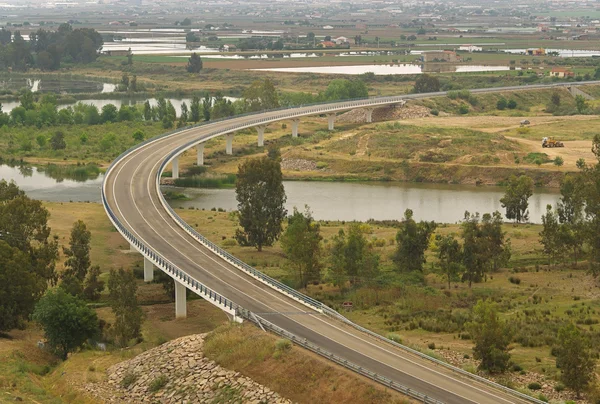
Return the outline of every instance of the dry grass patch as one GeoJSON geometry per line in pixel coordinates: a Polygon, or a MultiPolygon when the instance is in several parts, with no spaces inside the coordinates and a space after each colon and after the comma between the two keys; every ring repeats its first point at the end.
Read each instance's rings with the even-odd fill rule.
{"type": "Polygon", "coordinates": [[[217,329],[205,338],[204,354],[224,367],[238,371],[263,385],[296,402],[305,403],[395,403],[409,402],[402,396],[352,373],[296,346],[290,349],[277,348],[284,344],[275,336],[265,333],[250,325],[228,324],[217,329]]]}

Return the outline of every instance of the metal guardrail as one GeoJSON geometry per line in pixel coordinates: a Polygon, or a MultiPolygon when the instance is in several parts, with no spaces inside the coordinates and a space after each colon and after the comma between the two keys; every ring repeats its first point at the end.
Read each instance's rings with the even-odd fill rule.
{"type": "MultiPolygon", "coordinates": [[[[137,238],[120,222],[110,207],[106,198],[105,189],[109,173],[121,159],[148,144],[172,135],[203,126],[253,115],[264,117],[243,124],[239,124],[215,131],[201,137],[178,148],[163,161],[157,173],[157,186],[164,167],[176,156],[183,151],[211,138],[238,130],[284,119],[290,119],[295,117],[342,111],[348,109],[397,103],[405,99],[427,98],[445,96],[447,92],[412,94],[394,97],[381,97],[350,100],[334,103],[318,103],[301,106],[303,110],[289,113],[295,108],[281,108],[274,110],[243,114],[202,123],[168,132],[147,140],[129,149],[118,156],[107,169],[101,192],[103,205],[111,221],[121,234],[156,266],[211,303],[232,315],[236,318],[239,313],[250,312],[204,285],[180,269],[137,238]],[[287,109],[287,114],[279,114],[272,116],[264,116],[287,109]]],[[[354,323],[327,306],[264,274],[223,250],[198,233],[174,212],[166,202],[161,192],[158,193],[162,204],[184,230],[218,255],[262,282],[310,307],[347,324],[371,336],[478,381],[535,403],[544,403],[534,398],[455,367],[388,339],[354,323]]],[[[367,370],[359,367],[329,353],[326,356],[321,348],[295,338],[293,341],[342,365],[384,384],[391,383],[390,387],[418,399],[426,399],[429,404],[439,402],[367,370]]],[[[536,85],[470,90],[474,93],[495,92],[600,84],[600,80],[591,82],[559,83],[547,85],[536,85]]],[[[247,316],[246,318],[273,331],[281,335],[294,335],[257,316],[247,316]]]]}
{"type": "MultiPolygon", "coordinates": [[[[269,286],[316,310],[336,319],[370,336],[427,360],[431,361],[452,371],[487,385],[535,403],[544,403],[532,397],[456,367],[411,348],[388,339],[351,321],[339,313],[320,302],[280,282],[257,270],[221,248],[199,233],[182,219],[167,202],[159,191],[159,197],[163,206],[174,220],[189,234],[220,257],[269,286]]],[[[223,128],[204,135],[179,147],[169,154],[160,165],[156,178],[158,190],[162,172],[168,163],[181,153],[197,144],[218,136],[249,127],[290,118],[329,112],[333,110],[342,110],[353,107],[367,106],[382,104],[379,99],[377,103],[366,100],[362,103],[345,103],[327,108],[320,107],[294,114],[281,114],[223,128]]],[[[399,102],[405,97],[383,97],[387,99],[383,103],[399,102]]]]}
{"type": "Polygon", "coordinates": [[[299,337],[254,314],[241,308],[238,315],[257,325],[264,330],[268,330],[296,344],[338,364],[394,390],[413,398],[421,402],[431,404],[443,404],[443,402],[428,396],[406,386],[396,382],[382,375],[371,371],[321,348],[320,346],[313,344],[307,340],[299,337]]]}

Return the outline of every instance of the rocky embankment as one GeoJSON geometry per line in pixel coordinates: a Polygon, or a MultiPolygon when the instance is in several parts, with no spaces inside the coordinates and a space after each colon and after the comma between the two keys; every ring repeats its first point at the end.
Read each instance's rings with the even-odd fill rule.
{"type": "MultiPolygon", "coordinates": [[[[407,104],[404,106],[387,106],[374,109],[372,115],[372,122],[389,121],[404,119],[410,119],[421,118],[431,116],[430,109],[422,106],[407,104]]],[[[358,108],[339,115],[336,119],[338,122],[357,123],[364,123],[366,120],[366,113],[365,109],[358,108]]]]}
{"type": "Polygon", "coordinates": [[[237,372],[222,368],[213,361],[205,358],[202,351],[205,335],[192,335],[173,340],[141,354],[132,359],[116,364],[107,370],[107,382],[90,385],[87,390],[102,401],[114,403],[183,403],[232,402],[257,403],[292,403],[274,392],[237,372]]]}

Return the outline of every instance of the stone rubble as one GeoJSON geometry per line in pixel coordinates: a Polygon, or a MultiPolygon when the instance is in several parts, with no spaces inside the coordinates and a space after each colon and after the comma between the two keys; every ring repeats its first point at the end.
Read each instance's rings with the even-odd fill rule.
{"type": "MultiPolygon", "coordinates": [[[[431,116],[430,109],[419,105],[410,105],[408,104],[403,107],[387,106],[374,109],[372,115],[372,121],[374,122],[400,120],[401,119],[411,119],[427,117],[431,116]]],[[[366,123],[366,114],[365,109],[360,109],[351,110],[336,117],[336,122],[357,123],[366,123]]]]}
{"type": "Polygon", "coordinates": [[[168,342],[147,351],[131,359],[117,364],[108,369],[106,383],[87,383],[85,387],[87,391],[97,398],[105,402],[116,403],[201,403],[211,402],[262,403],[287,404],[291,402],[271,390],[236,372],[221,367],[204,356],[202,351],[205,335],[191,335],[168,342]],[[151,391],[151,384],[161,376],[167,381],[163,387],[154,392],[151,391]],[[132,382],[126,387],[123,382],[127,378],[132,382]]]}

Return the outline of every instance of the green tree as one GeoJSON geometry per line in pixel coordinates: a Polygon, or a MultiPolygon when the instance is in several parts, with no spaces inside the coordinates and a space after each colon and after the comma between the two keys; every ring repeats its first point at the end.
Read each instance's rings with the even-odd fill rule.
{"type": "Polygon", "coordinates": [[[576,109],[578,114],[583,114],[587,111],[588,107],[586,99],[581,95],[577,95],[575,98],[576,109]]]}
{"type": "Polygon", "coordinates": [[[508,368],[510,359],[509,346],[512,336],[511,330],[504,322],[500,320],[496,305],[492,301],[486,300],[485,301],[479,300],[472,310],[472,321],[466,325],[475,345],[473,349],[475,359],[481,360],[479,369],[485,370],[491,373],[496,373],[503,372],[508,368]]]}
{"type": "Polygon", "coordinates": [[[98,334],[98,320],[95,312],[91,309],[82,301],[76,297],[69,294],[60,288],[56,289],[50,290],[40,299],[35,308],[32,318],[42,326],[48,344],[63,360],[67,359],[69,353],[74,351],[81,346],[86,340],[95,336],[98,334]]]}
{"type": "Polygon", "coordinates": [[[142,142],[145,138],[144,132],[140,130],[137,130],[133,133],[132,137],[135,142],[142,142]]]}
{"type": "Polygon", "coordinates": [[[33,310],[36,301],[37,285],[38,280],[36,274],[30,270],[30,260],[28,256],[17,248],[11,247],[7,242],[3,240],[3,235],[0,233],[0,303],[0,331],[8,331],[15,328],[23,328],[26,321],[33,310]]]}
{"type": "Polygon", "coordinates": [[[238,167],[238,176],[236,184],[236,198],[238,202],[239,220],[242,229],[236,230],[236,238],[241,245],[255,246],[261,252],[263,246],[271,246],[282,232],[282,224],[287,212],[284,206],[286,199],[285,191],[282,182],[282,177],[280,161],[271,159],[267,157],[248,159],[238,167]]]}
{"type": "Polygon", "coordinates": [[[153,120],[153,117],[152,108],[150,104],[149,100],[146,100],[144,104],[144,108],[143,113],[144,120],[148,122],[153,120]]]}
{"type": "Polygon", "coordinates": [[[79,220],[73,224],[71,232],[69,244],[69,248],[63,247],[63,251],[66,257],[65,264],[65,269],[61,275],[61,287],[71,294],[77,296],[81,296],[83,289],[83,282],[91,265],[90,258],[90,247],[91,233],[83,221],[79,220]]]}
{"type": "Polygon", "coordinates": [[[111,269],[108,282],[109,296],[109,301],[112,311],[115,316],[115,320],[112,329],[116,343],[121,346],[127,346],[130,340],[141,338],[141,326],[143,321],[144,315],[136,297],[137,287],[136,281],[132,271],[127,271],[122,268],[117,270],[111,269]]]}
{"type": "Polygon", "coordinates": [[[453,235],[447,235],[445,236],[437,235],[436,239],[438,247],[438,253],[439,265],[442,271],[446,275],[449,290],[451,286],[451,281],[457,277],[461,271],[462,253],[461,247],[458,241],[453,235]]]}
{"type": "Polygon", "coordinates": [[[422,74],[415,82],[413,90],[414,93],[423,93],[436,92],[440,91],[440,83],[437,77],[430,75],[426,74],[422,74]]]}
{"type": "Polygon", "coordinates": [[[83,284],[83,288],[82,295],[84,299],[91,301],[96,301],[100,299],[101,293],[104,289],[105,286],[103,281],[99,279],[100,273],[100,266],[92,266],[89,270],[83,284]]]}
{"type": "Polygon", "coordinates": [[[496,108],[499,110],[505,110],[507,107],[508,102],[507,101],[504,97],[502,97],[497,101],[496,108]]]}
{"type": "Polygon", "coordinates": [[[463,281],[468,281],[471,288],[473,282],[482,282],[487,264],[486,259],[486,246],[483,240],[481,229],[479,223],[479,213],[471,214],[467,211],[461,226],[461,234],[463,241],[463,267],[464,265],[463,281]]]}
{"type": "Polygon", "coordinates": [[[533,180],[524,174],[518,177],[512,175],[509,180],[506,192],[503,198],[500,199],[501,204],[506,210],[506,215],[507,219],[513,219],[518,223],[528,220],[528,201],[533,193],[533,180]]]}
{"type": "Polygon", "coordinates": [[[297,275],[301,287],[305,288],[310,281],[319,281],[321,276],[321,265],[320,261],[321,253],[321,242],[320,227],[319,223],[314,221],[307,205],[304,215],[295,208],[292,216],[288,217],[288,225],[281,238],[281,246],[291,266],[297,275]]]}
{"type": "Polygon", "coordinates": [[[41,150],[42,149],[46,146],[47,142],[47,140],[45,136],[43,135],[39,135],[36,137],[36,141],[41,150]]]}
{"type": "Polygon", "coordinates": [[[593,381],[596,362],[594,358],[594,350],[591,345],[589,339],[572,323],[561,328],[558,333],[558,350],[556,360],[556,366],[561,370],[561,381],[568,387],[575,390],[579,399],[581,392],[593,381]]]}
{"type": "Polygon", "coordinates": [[[200,120],[201,115],[200,108],[200,101],[199,97],[195,96],[194,96],[191,103],[190,112],[190,120],[194,122],[199,122],[200,120]]]}
{"type": "Polygon", "coordinates": [[[202,104],[203,116],[205,121],[209,121],[211,118],[211,113],[212,99],[209,93],[206,93],[202,104]]]}
{"type": "Polygon", "coordinates": [[[188,60],[187,69],[188,73],[198,73],[202,70],[203,66],[203,63],[200,56],[198,54],[194,52],[190,57],[188,60]]]}
{"type": "Polygon", "coordinates": [[[542,220],[543,230],[539,233],[540,237],[540,242],[543,246],[543,252],[548,256],[550,263],[555,264],[558,256],[563,253],[562,248],[560,234],[560,227],[557,213],[553,211],[552,207],[549,203],[546,207],[546,214],[542,215],[542,220]]]}
{"type": "Polygon", "coordinates": [[[363,98],[368,97],[368,90],[366,84],[360,79],[335,79],[331,80],[323,96],[324,99],[330,101],[335,101],[348,99],[363,98]]]}
{"type": "Polygon", "coordinates": [[[418,224],[413,218],[413,210],[407,209],[404,214],[404,217],[400,225],[400,228],[396,235],[396,239],[397,247],[393,258],[398,270],[407,272],[423,270],[423,266],[426,262],[425,253],[428,247],[430,238],[437,226],[434,222],[428,222],[420,221],[418,224]]]}
{"type": "Polygon", "coordinates": [[[374,253],[373,248],[366,239],[363,227],[359,223],[354,223],[349,226],[347,235],[342,229],[333,239],[330,255],[330,270],[332,279],[334,284],[343,288],[348,281],[353,285],[371,281],[378,275],[380,257],[374,253]]]}
{"type": "Polygon", "coordinates": [[[583,170],[583,196],[585,207],[584,209],[586,220],[584,227],[585,240],[589,251],[589,261],[591,273],[595,276],[600,275],[600,135],[594,135],[592,146],[592,151],[596,156],[598,163],[592,166],[586,166],[583,170]]]}
{"type": "Polygon", "coordinates": [[[29,259],[28,267],[20,269],[29,272],[35,277],[35,290],[32,297],[36,301],[43,295],[49,284],[54,284],[57,279],[55,269],[55,263],[58,256],[58,248],[57,237],[51,237],[51,230],[48,226],[49,212],[45,209],[40,201],[30,199],[15,184],[0,180],[0,239],[24,253],[29,259]]]}
{"type": "Polygon", "coordinates": [[[113,123],[117,121],[118,113],[118,111],[115,105],[111,104],[107,104],[102,107],[102,108],[100,116],[100,122],[102,123],[113,122],[113,123]]]}
{"type": "Polygon", "coordinates": [[[263,80],[257,80],[252,83],[251,86],[245,89],[242,94],[243,101],[246,110],[252,112],[257,111],[277,108],[280,106],[277,92],[273,83],[268,77],[263,80]]]}
{"type": "Polygon", "coordinates": [[[501,213],[496,211],[491,214],[487,213],[482,215],[481,230],[481,235],[485,253],[484,257],[487,262],[487,266],[490,270],[495,271],[508,263],[511,257],[511,250],[510,241],[505,239],[506,233],[502,231],[502,226],[503,222],[501,213]]]}
{"type": "Polygon", "coordinates": [[[50,144],[53,150],[62,150],[66,148],[66,143],[64,139],[64,133],[61,131],[56,131],[52,136],[50,140],[50,144]]]}

